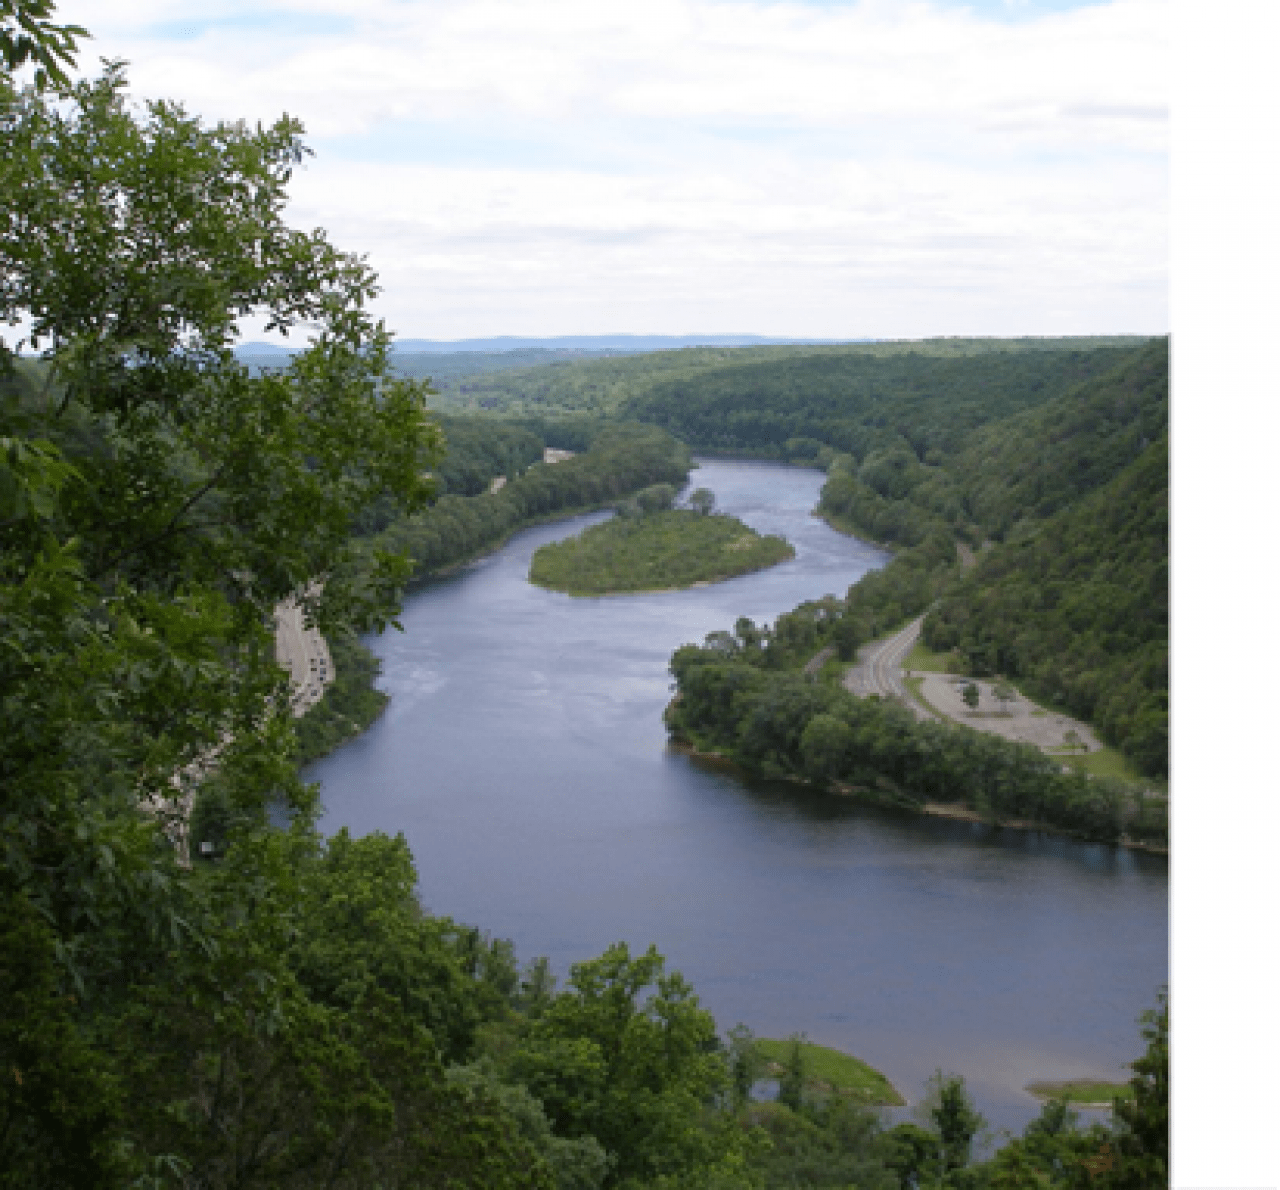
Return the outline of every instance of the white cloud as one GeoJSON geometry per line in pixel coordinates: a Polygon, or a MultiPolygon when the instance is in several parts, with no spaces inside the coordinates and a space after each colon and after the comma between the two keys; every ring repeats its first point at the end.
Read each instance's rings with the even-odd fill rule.
{"type": "Polygon", "coordinates": [[[868,0],[847,7],[656,0],[634,3],[368,0],[184,7],[183,18],[205,32],[184,40],[168,36],[169,4],[100,0],[91,7],[65,2],[59,13],[91,27],[102,51],[129,57],[138,94],[174,96],[208,117],[271,116],[284,109],[303,119],[322,155],[298,178],[294,211],[299,223],[326,225],[338,242],[367,251],[384,277],[387,317],[404,335],[740,330],[819,335],[1165,330],[1166,4],[1161,0],[1122,0],[1009,24],[939,5],[868,0]]]}

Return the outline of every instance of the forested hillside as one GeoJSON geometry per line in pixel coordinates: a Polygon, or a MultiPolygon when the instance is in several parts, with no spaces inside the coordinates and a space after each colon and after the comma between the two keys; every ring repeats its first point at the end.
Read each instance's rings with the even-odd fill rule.
{"type": "MultiPolygon", "coordinates": [[[[796,669],[826,644],[850,660],[856,648],[938,604],[926,621],[925,641],[940,652],[955,648],[975,675],[1001,674],[1024,683],[1032,694],[1094,723],[1105,740],[1119,747],[1141,772],[1158,779],[1167,776],[1168,628],[1168,469],[1165,433],[1168,417],[1168,343],[1159,340],[1119,354],[1098,353],[1110,366],[1026,409],[950,437],[939,434],[929,463],[904,439],[861,456],[845,453],[834,458],[819,508],[838,527],[898,546],[900,553],[884,571],[866,577],[841,600],[799,608],[765,631],[772,647],[758,663],[774,670],[796,669]],[[982,546],[979,565],[965,573],[957,550],[982,546]]],[[[714,747],[740,754],[747,720],[731,716],[714,735],[714,747]]],[[[909,430],[923,408],[945,407],[945,393],[930,402],[905,395],[897,424],[909,430]]],[[[797,776],[806,771],[798,750],[803,724],[796,731],[784,768],[797,776]]],[[[1010,359],[986,356],[975,362],[987,367],[1010,365],[1010,359]]],[[[904,719],[896,729],[913,739],[920,731],[904,719]]],[[[1007,382],[1027,373],[1012,366],[1007,382]]],[[[683,710],[675,724],[689,723],[683,710]]]]}
{"type": "Polygon", "coordinates": [[[386,551],[409,559],[416,577],[457,564],[501,543],[515,530],[545,517],[598,507],[656,483],[684,485],[691,464],[686,447],[656,427],[622,424],[599,430],[587,452],[553,465],[538,462],[494,493],[481,496],[445,495],[426,510],[393,520],[377,534],[362,541],[362,549],[369,558],[386,551]]]}
{"type": "MultiPolygon", "coordinates": [[[[701,377],[707,377],[710,395],[739,382],[745,392],[754,387],[753,373],[760,368],[777,364],[785,376],[789,362],[823,361],[868,361],[918,357],[941,363],[989,353],[1036,355],[1043,351],[1092,352],[1098,349],[1126,349],[1139,345],[1143,340],[1128,336],[1055,339],[949,339],[829,346],[692,347],[624,357],[556,362],[548,366],[503,371],[466,380],[465,390],[451,388],[439,407],[527,415],[576,413],[656,419],[629,402],[640,402],[662,385],[693,385],[692,391],[700,391],[701,377]],[[748,370],[737,378],[737,369],[748,370]]],[[[658,406],[667,400],[670,391],[665,389],[658,406]]],[[[669,427],[683,437],[679,427],[669,427]]],[[[763,394],[768,401],[772,388],[763,394]]]]}
{"type": "Polygon", "coordinates": [[[787,443],[804,438],[853,455],[861,462],[873,450],[903,449],[913,453],[918,464],[934,464],[957,449],[962,439],[974,429],[1043,402],[1067,388],[1114,367],[1127,349],[1053,350],[1032,351],[991,350],[965,355],[936,355],[924,350],[874,353],[869,349],[743,364],[656,384],[621,404],[624,415],[662,425],[695,447],[786,456],[800,453],[787,443]]]}
{"type": "Polygon", "coordinates": [[[1168,439],[1163,435],[1115,479],[1026,534],[984,554],[976,568],[955,584],[925,620],[924,639],[936,651],[956,650],[965,660],[966,672],[978,675],[1001,673],[1019,680],[1030,693],[1097,725],[1103,737],[1119,746],[1143,772],[1162,778],[1168,773],[1168,439]]]}

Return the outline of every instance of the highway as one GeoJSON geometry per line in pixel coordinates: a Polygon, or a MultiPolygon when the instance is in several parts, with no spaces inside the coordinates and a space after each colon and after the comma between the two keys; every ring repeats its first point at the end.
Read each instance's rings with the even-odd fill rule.
{"type": "Polygon", "coordinates": [[[893,636],[864,646],[859,652],[858,660],[845,674],[844,685],[852,693],[861,697],[873,695],[896,699],[908,707],[920,718],[931,719],[936,718],[908,694],[903,683],[902,662],[919,637],[923,620],[921,615],[893,636]]]}
{"type": "Polygon", "coordinates": [[[290,598],[277,605],[275,612],[277,662],[290,673],[292,685],[291,713],[298,718],[319,701],[336,675],[327,642],[317,628],[305,626],[302,609],[296,599],[290,598]]]}

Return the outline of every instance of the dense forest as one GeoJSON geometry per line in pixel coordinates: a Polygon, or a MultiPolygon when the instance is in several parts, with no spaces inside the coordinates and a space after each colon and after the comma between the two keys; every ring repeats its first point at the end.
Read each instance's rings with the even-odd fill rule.
{"type": "MultiPolygon", "coordinates": [[[[436,405],[443,411],[495,412],[506,416],[621,415],[662,422],[672,404],[673,390],[699,401],[729,390],[755,394],[751,400],[767,409],[782,390],[775,391],[772,378],[788,376],[793,365],[799,365],[797,380],[802,393],[816,380],[819,387],[833,374],[823,366],[828,363],[836,374],[850,368],[853,375],[893,360],[917,359],[916,374],[966,358],[993,353],[1003,356],[1059,351],[1091,354],[1096,350],[1132,348],[1143,341],[1132,336],[1056,338],[976,339],[954,338],[830,346],[690,347],[630,356],[579,361],[565,360],[538,367],[519,367],[470,378],[462,385],[446,388],[436,405]],[[652,392],[657,416],[652,416],[644,409],[652,392]],[[761,369],[771,381],[762,387],[756,375],[761,369]]],[[[714,444],[688,439],[702,450],[714,444]]]]}
{"type": "MultiPolygon", "coordinates": [[[[954,433],[937,433],[923,458],[905,437],[864,454],[833,454],[819,509],[837,527],[895,546],[899,552],[884,571],[866,577],[840,600],[781,617],[773,630],[770,668],[801,667],[808,658],[789,646],[794,639],[811,653],[830,644],[849,660],[858,646],[926,611],[925,641],[938,652],[954,651],[974,675],[1000,674],[1021,682],[1033,695],[1093,722],[1104,739],[1120,748],[1141,773],[1160,780],[1168,773],[1168,342],[1156,340],[1137,348],[1095,353],[1108,366],[1085,369],[1067,359],[1073,372],[1090,372],[1083,382],[1064,385],[1030,407],[1001,416],[1013,403],[999,386],[979,387],[967,412],[954,412],[954,433]],[[965,551],[979,560],[971,570],[960,563],[965,551]],[[986,418],[967,432],[960,423],[986,418]]],[[[902,413],[886,399],[886,418],[907,433],[941,421],[929,406],[945,406],[945,392],[932,402],[904,395],[902,413]]],[[[959,364],[994,367],[1002,357],[986,355],[959,364]]],[[[1054,361],[1056,353],[1011,359],[1054,361]]]]}
{"type": "Polygon", "coordinates": [[[1159,778],[1168,774],[1168,440],[1163,436],[1115,479],[1085,499],[1048,520],[1043,526],[984,554],[974,569],[957,582],[925,620],[924,639],[935,651],[957,651],[972,675],[1002,673],[1020,681],[1029,692],[1097,725],[1103,737],[1117,744],[1143,771],[1159,778]]]}
{"type": "Polygon", "coordinates": [[[659,483],[683,485],[690,469],[688,449],[658,428],[625,423],[598,430],[587,452],[552,465],[539,462],[495,492],[478,497],[446,495],[421,512],[394,519],[379,532],[362,540],[361,549],[368,558],[390,553],[410,559],[414,576],[421,577],[467,560],[502,543],[514,531],[548,516],[561,516],[611,503],[622,497],[659,483]]]}

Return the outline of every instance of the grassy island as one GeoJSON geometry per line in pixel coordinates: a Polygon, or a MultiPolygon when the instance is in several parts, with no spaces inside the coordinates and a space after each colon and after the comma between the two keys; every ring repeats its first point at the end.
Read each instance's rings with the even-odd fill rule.
{"type": "Polygon", "coordinates": [[[1078,1105],[1109,1106],[1116,1099],[1128,1100],[1134,1098],[1133,1084],[1096,1080],[1070,1080],[1066,1081],[1045,1081],[1028,1084],[1026,1090],[1041,1100],[1062,1099],[1078,1105]]]}
{"type": "Polygon", "coordinates": [[[686,588],[700,582],[712,582],[769,567],[794,556],[794,548],[779,536],[762,536],[735,518],[722,514],[709,515],[690,509],[673,509],[621,517],[590,528],[574,539],[541,547],[533,556],[529,581],[541,586],[579,596],[686,588]]]}

